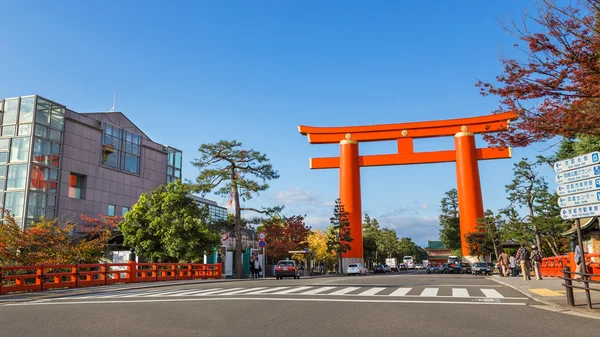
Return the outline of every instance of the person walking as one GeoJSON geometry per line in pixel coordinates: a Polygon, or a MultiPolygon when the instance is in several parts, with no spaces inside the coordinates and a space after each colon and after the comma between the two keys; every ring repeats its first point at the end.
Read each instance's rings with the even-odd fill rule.
{"type": "MultiPolygon", "coordinates": [[[[582,253],[579,245],[578,243],[575,249],[575,255],[574,260],[575,258],[576,268],[575,273],[580,273],[581,273],[582,269],[582,253]]],[[[578,274],[575,274],[574,280],[575,279],[579,280],[582,279],[582,275],[578,274]]]]}
{"type": "Polygon", "coordinates": [[[512,277],[516,277],[518,273],[516,263],[516,259],[512,254],[509,259],[509,263],[511,275],[512,277]]]}
{"type": "Polygon", "coordinates": [[[536,245],[532,245],[531,257],[531,261],[536,277],[537,280],[542,280],[541,272],[540,268],[541,268],[542,259],[542,255],[540,251],[536,245]]]}
{"type": "Polygon", "coordinates": [[[254,279],[255,273],[255,261],[253,255],[250,259],[249,268],[250,266],[250,276],[253,280],[254,279]]]}
{"type": "Polygon", "coordinates": [[[255,278],[257,279],[259,278],[259,274],[262,270],[262,268],[258,259],[255,259],[254,262],[254,268],[255,278]]]}
{"type": "Polygon", "coordinates": [[[510,261],[510,257],[507,253],[503,252],[502,253],[499,257],[501,266],[502,276],[507,277],[509,276],[510,261]]]}
{"type": "Polygon", "coordinates": [[[516,256],[516,260],[519,262],[523,275],[523,279],[526,280],[531,280],[530,275],[530,274],[529,251],[527,250],[526,245],[525,243],[522,243],[521,246],[517,252],[516,256]]]}

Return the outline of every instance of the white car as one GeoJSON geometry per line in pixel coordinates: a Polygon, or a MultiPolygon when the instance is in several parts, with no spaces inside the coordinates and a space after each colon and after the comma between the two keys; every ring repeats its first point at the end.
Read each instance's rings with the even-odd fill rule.
{"type": "Polygon", "coordinates": [[[363,267],[363,265],[359,263],[355,264],[349,264],[347,268],[347,274],[350,275],[367,275],[367,269],[363,267]]]}
{"type": "Polygon", "coordinates": [[[422,270],[423,269],[423,265],[421,264],[416,264],[415,267],[415,269],[420,270],[422,270]]]}

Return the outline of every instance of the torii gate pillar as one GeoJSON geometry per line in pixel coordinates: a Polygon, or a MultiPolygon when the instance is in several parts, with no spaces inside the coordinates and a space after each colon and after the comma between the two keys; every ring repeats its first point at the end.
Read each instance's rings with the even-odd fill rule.
{"type": "Polygon", "coordinates": [[[347,216],[350,223],[350,232],[353,240],[349,242],[351,249],[346,253],[342,254],[342,264],[343,272],[345,272],[347,265],[353,263],[363,263],[363,244],[362,235],[357,235],[353,233],[362,233],[361,191],[360,180],[359,152],[357,140],[350,139],[350,134],[345,139],[340,141],[340,176],[340,201],[348,215],[347,216]]]}
{"type": "Polygon", "coordinates": [[[469,247],[464,234],[469,233],[476,232],[477,219],[484,216],[478,161],[474,134],[470,132],[458,132],[455,136],[456,164],[458,203],[463,206],[459,208],[462,257],[469,257],[469,247]]]}

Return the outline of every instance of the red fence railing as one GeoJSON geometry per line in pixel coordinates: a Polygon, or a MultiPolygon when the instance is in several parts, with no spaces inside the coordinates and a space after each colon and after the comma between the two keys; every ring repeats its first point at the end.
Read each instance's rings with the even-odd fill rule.
{"type": "MultiPolygon", "coordinates": [[[[569,266],[571,271],[576,271],[576,266],[573,251],[568,255],[558,256],[543,258],[541,264],[541,268],[540,268],[542,276],[547,277],[564,277],[563,271],[565,266],[569,266]]],[[[600,274],[600,253],[586,253],[585,256],[586,261],[587,273],[592,274],[600,274]]],[[[593,276],[591,280],[600,280],[600,277],[593,276]]]]}
{"type": "Polygon", "coordinates": [[[120,283],[128,283],[179,280],[208,279],[218,279],[222,278],[221,264],[197,264],[175,263],[142,263],[131,262],[127,263],[97,264],[40,265],[36,266],[14,266],[0,267],[0,294],[28,291],[40,291],[57,288],[71,288],[104,285],[120,283]]]}

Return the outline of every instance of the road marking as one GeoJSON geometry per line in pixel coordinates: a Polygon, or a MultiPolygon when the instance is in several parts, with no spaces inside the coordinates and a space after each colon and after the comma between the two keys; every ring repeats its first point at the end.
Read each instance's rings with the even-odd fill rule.
{"type": "Polygon", "coordinates": [[[290,287],[276,287],[274,288],[269,288],[252,292],[248,293],[246,293],[246,295],[250,295],[261,294],[266,293],[272,291],[276,291],[286,289],[290,287]]]}
{"type": "Polygon", "coordinates": [[[480,289],[483,294],[488,298],[504,298],[504,296],[494,289],[480,289]]]}
{"type": "Polygon", "coordinates": [[[553,291],[549,289],[545,288],[538,288],[536,289],[528,289],[529,291],[541,296],[548,297],[562,297],[566,295],[559,292],[553,291]]]}
{"type": "Polygon", "coordinates": [[[229,288],[225,289],[217,290],[201,293],[194,295],[195,296],[200,296],[213,295],[217,294],[222,295],[219,293],[225,293],[229,291],[233,291],[235,290],[242,289],[244,288],[237,287],[235,288],[229,288]]]}
{"type": "Polygon", "coordinates": [[[399,288],[387,296],[404,296],[413,288],[399,288]]]}
{"type": "Polygon", "coordinates": [[[425,288],[420,295],[420,296],[425,297],[425,296],[429,297],[433,297],[437,296],[437,294],[439,290],[439,288],[425,288]]]}
{"type": "Polygon", "coordinates": [[[343,295],[356,290],[360,289],[360,287],[347,287],[340,290],[336,291],[332,293],[327,294],[329,295],[343,295]]]}
{"type": "Polygon", "coordinates": [[[211,297],[207,298],[190,298],[168,299],[131,300],[118,300],[96,301],[56,302],[31,302],[4,304],[0,306],[28,306],[51,305],[70,305],[93,304],[110,304],[133,303],[154,303],[177,302],[208,301],[294,301],[317,302],[335,302],[358,303],[402,303],[425,304],[450,304],[479,305],[494,305],[517,306],[526,306],[526,303],[518,302],[485,302],[481,301],[477,302],[470,301],[466,302],[462,301],[439,301],[417,300],[394,300],[372,299],[344,299],[322,298],[310,298],[266,297],[211,297]]]}
{"type": "Polygon", "coordinates": [[[466,288],[452,288],[452,297],[469,297],[469,294],[466,288]]]}
{"type": "Polygon", "coordinates": [[[180,288],[179,290],[166,292],[157,292],[153,294],[146,296],[147,297],[154,297],[167,296],[171,294],[183,293],[188,292],[191,290],[189,289],[181,290],[180,288]]]}
{"type": "Polygon", "coordinates": [[[309,289],[313,287],[307,286],[303,286],[301,287],[300,287],[284,290],[272,293],[269,294],[274,295],[286,294],[294,292],[309,289]]]}
{"type": "Polygon", "coordinates": [[[302,295],[311,295],[316,294],[334,289],[336,288],[334,287],[321,287],[312,290],[301,293],[299,294],[302,295]]]}
{"type": "Polygon", "coordinates": [[[199,290],[191,291],[190,292],[188,288],[188,291],[183,293],[179,293],[167,295],[168,297],[173,296],[179,296],[177,297],[186,296],[195,296],[199,294],[205,293],[217,290],[220,290],[224,288],[211,288],[209,289],[199,290]]]}
{"type": "Polygon", "coordinates": [[[359,296],[371,296],[376,294],[381,291],[385,289],[386,288],[380,287],[375,287],[358,294],[356,295],[359,296]]]}
{"type": "Polygon", "coordinates": [[[267,288],[265,287],[254,287],[256,288],[251,288],[238,290],[230,292],[222,293],[218,295],[223,295],[227,296],[235,294],[241,294],[247,292],[257,291],[263,289],[267,288]]]}

